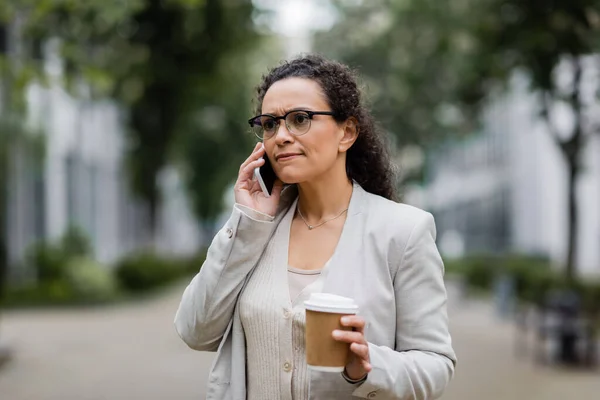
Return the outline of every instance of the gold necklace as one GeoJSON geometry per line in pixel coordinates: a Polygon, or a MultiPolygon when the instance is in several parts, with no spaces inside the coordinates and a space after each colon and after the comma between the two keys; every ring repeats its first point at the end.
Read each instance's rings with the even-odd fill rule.
{"type": "Polygon", "coordinates": [[[305,224],[309,230],[312,230],[317,228],[325,224],[326,223],[336,219],[343,215],[347,210],[348,212],[348,208],[347,208],[341,212],[336,216],[318,224],[317,225],[313,225],[309,224],[301,212],[299,207],[297,207],[297,209],[298,213],[305,224]]]}

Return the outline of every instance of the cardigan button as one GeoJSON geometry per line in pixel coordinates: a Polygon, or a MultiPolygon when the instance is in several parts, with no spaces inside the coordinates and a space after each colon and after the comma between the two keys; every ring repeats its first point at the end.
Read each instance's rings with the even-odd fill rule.
{"type": "Polygon", "coordinates": [[[373,392],[368,393],[367,398],[372,399],[376,398],[377,394],[376,391],[371,391],[373,392]]]}
{"type": "Polygon", "coordinates": [[[286,372],[290,372],[291,370],[291,364],[289,362],[285,362],[283,366],[284,371],[286,372]]]}
{"type": "Polygon", "coordinates": [[[232,238],[233,236],[233,230],[231,228],[227,228],[226,233],[228,237],[228,238],[232,238]]]}

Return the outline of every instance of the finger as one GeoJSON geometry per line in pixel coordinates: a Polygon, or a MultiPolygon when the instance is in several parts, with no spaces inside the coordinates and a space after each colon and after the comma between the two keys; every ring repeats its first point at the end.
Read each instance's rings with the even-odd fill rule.
{"type": "Polygon", "coordinates": [[[264,154],[265,150],[263,145],[260,142],[256,144],[251,153],[245,161],[241,164],[240,169],[241,170],[248,164],[253,161],[254,161],[259,158],[264,154]]]}
{"type": "Polygon", "coordinates": [[[265,163],[264,159],[260,158],[259,159],[252,161],[245,165],[243,169],[241,169],[238,177],[238,181],[242,181],[251,180],[253,179],[254,170],[258,167],[259,167],[265,163]]]}
{"type": "Polygon", "coordinates": [[[363,359],[362,361],[362,365],[363,367],[367,372],[368,373],[372,371],[372,365],[368,361],[363,359]]]}
{"type": "Polygon", "coordinates": [[[350,350],[359,357],[364,360],[368,361],[369,359],[369,350],[368,345],[364,344],[355,343],[351,343],[350,350]]]}
{"type": "Polygon", "coordinates": [[[265,151],[263,146],[260,142],[255,145],[255,146],[252,152],[245,161],[241,164],[240,168],[240,172],[250,163],[262,157],[265,151]]]}
{"type": "Polygon", "coordinates": [[[363,332],[366,323],[363,317],[357,316],[344,316],[345,317],[342,317],[340,323],[341,321],[342,326],[354,328],[359,332],[363,332]]]}
{"type": "Polygon", "coordinates": [[[335,330],[332,335],[335,340],[348,343],[354,343],[365,344],[366,342],[362,333],[357,331],[349,331],[335,330]]]}
{"type": "Polygon", "coordinates": [[[251,193],[253,193],[261,191],[260,185],[257,180],[253,180],[249,183],[248,187],[248,191],[251,193]]]}

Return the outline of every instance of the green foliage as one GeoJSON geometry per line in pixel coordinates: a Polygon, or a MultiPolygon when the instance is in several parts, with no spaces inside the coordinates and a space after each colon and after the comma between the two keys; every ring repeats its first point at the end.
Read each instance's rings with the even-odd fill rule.
{"type": "Polygon", "coordinates": [[[481,67],[474,72],[480,73],[478,86],[483,94],[482,86],[489,83],[490,78],[498,77],[503,78],[516,68],[523,68],[532,78],[532,87],[539,90],[553,92],[558,89],[553,75],[558,64],[566,57],[575,57],[594,54],[599,50],[600,28],[599,13],[600,1],[596,0],[543,1],[533,0],[522,1],[512,0],[490,0],[488,8],[484,13],[485,18],[474,23],[474,35],[476,42],[472,53],[482,59],[474,66],[481,67]]]}
{"type": "Polygon", "coordinates": [[[45,271],[45,275],[35,282],[15,287],[10,287],[0,303],[3,307],[87,305],[110,303],[151,292],[183,278],[188,279],[199,271],[206,257],[206,250],[190,257],[174,258],[159,256],[151,252],[140,252],[127,256],[118,262],[114,268],[99,264],[88,256],[65,257],[65,253],[58,246],[38,245],[32,253],[38,257],[38,270],[45,271]]]}
{"type": "Polygon", "coordinates": [[[98,264],[91,259],[91,245],[89,240],[81,230],[76,227],[70,227],[59,240],[53,243],[45,242],[36,243],[28,250],[25,262],[27,267],[32,268],[35,276],[35,280],[23,286],[9,288],[2,303],[8,306],[73,304],[72,303],[106,302],[115,298],[117,294],[117,287],[116,282],[107,268],[98,264]]]}
{"type": "Polygon", "coordinates": [[[92,252],[91,244],[88,237],[77,227],[73,226],[68,228],[60,239],[56,243],[42,242],[36,243],[30,248],[26,257],[26,264],[30,267],[34,269],[37,279],[43,282],[66,279],[69,262],[75,258],[91,256],[92,252]]]}
{"type": "Polygon", "coordinates": [[[104,302],[112,300],[118,297],[118,284],[110,269],[105,266],[101,265],[92,259],[84,257],[72,258],[67,265],[65,282],[67,282],[69,288],[72,292],[73,296],[81,302],[104,302]]]}
{"type": "Polygon", "coordinates": [[[84,257],[62,260],[53,278],[45,277],[36,282],[21,286],[9,288],[6,295],[2,300],[1,305],[10,307],[76,305],[96,304],[112,302],[120,297],[117,283],[109,268],[99,264],[91,259],[84,257]]]}
{"type": "Polygon", "coordinates": [[[190,257],[182,260],[182,270],[184,274],[193,276],[198,273],[201,267],[206,259],[207,253],[207,248],[190,257]]]}
{"type": "Polygon", "coordinates": [[[596,313],[600,312],[600,282],[585,281],[579,283],[580,286],[578,292],[581,293],[584,308],[590,311],[596,313]]]}
{"type": "Polygon", "coordinates": [[[445,260],[445,269],[447,274],[451,275],[453,274],[462,276],[467,284],[472,287],[479,289],[489,289],[492,285],[498,274],[503,260],[496,256],[478,255],[471,256],[459,259],[445,260]]]}
{"type": "Polygon", "coordinates": [[[388,131],[398,136],[399,144],[410,143],[427,144],[449,134],[470,133],[475,127],[470,119],[477,116],[485,99],[496,94],[498,89],[504,88],[515,70],[525,72],[531,79],[532,88],[563,96],[552,78],[557,66],[567,57],[593,54],[600,49],[600,0],[559,0],[546,2],[537,0],[425,0],[415,1],[393,0],[385,2],[363,2],[352,5],[340,1],[336,2],[341,16],[338,23],[331,31],[317,36],[317,49],[356,66],[365,77],[365,82],[378,117],[388,131]]]}
{"type": "Polygon", "coordinates": [[[63,279],[65,275],[66,266],[68,262],[68,258],[61,247],[48,243],[42,242],[34,245],[32,247],[28,252],[26,259],[26,263],[35,270],[37,279],[41,281],[46,282],[63,279]]]}
{"type": "Polygon", "coordinates": [[[463,125],[471,121],[462,117],[452,104],[456,85],[460,80],[467,51],[463,43],[470,23],[460,2],[425,0],[419,1],[362,2],[359,6],[340,6],[341,20],[330,32],[319,34],[316,40],[317,49],[333,56],[358,68],[364,80],[363,84],[370,99],[376,117],[385,129],[396,137],[399,146],[410,144],[427,145],[450,132],[457,133],[470,128],[463,125]]]}
{"type": "Polygon", "coordinates": [[[164,285],[174,280],[182,275],[182,263],[161,257],[151,252],[140,252],[126,257],[120,261],[115,268],[115,274],[122,287],[127,290],[134,292],[138,292],[150,290],[164,285]]]}
{"type": "Polygon", "coordinates": [[[577,280],[571,281],[564,279],[561,273],[554,268],[547,259],[539,257],[522,255],[494,256],[478,255],[460,259],[444,260],[447,274],[461,276],[469,288],[481,291],[491,291],[498,278],[506,276],[513,280],[515,294],[520,301],[531,303],[540,304],[550,291],[570,288],[576,290],[582,297],[587,310],[600,310],[600,282],[592,280],[577,280]]]}
{"type": "Polygon", "coordinates": [[[520,298],[529,301],[539,301],[541,297],[549,287],[555,286],[555,280],[558,280],[558,275],[556,271],[552,269],[550,263],[546,260],[542,258],[517,256],[512,256],[506,260],[504,267],[503,273],[511,277],[514,281],[516,294],[520,298]]]}
{"type": "Polygon", "coordinates": [[[198,273],[206,257],[206,250],[204,250],[190,257],[177,258],[160,256],[153,252],[149,251],[142,251],[128,255],[119,261],[115,266],[114,273],[122,288],[128,291],[135,293],[149,291],[166,285],[180,278],[192,276],[198,273]]]}
{"type": "Polygon", "coordinates": [[[60,246],[66,257],[83,257],[91,255],[93,253],[91,242],[82,229],[75,225],[71,225],[66,231],[60,241],[60,246]]]}
{"type": "Polygon", "coordinates": [[[2,300],[1,305],[5,307],[43,306],[62,305],[75,303],[72,289],[66,280],[52,280],[54,281],[41,282],[34,285],[28,285],[15,288],[10,288],[2,300]]]}
{"type": "MultiPolygon", "coordinates": [[[[148,202],[153,222],[161,198],[157,183],[158,174],[167,164],[174,163],[189,171],[188,185],[199,217],[212,218],[220,211],[223,190],[234,177],[234,165],[242,160],[242,149],[246,152],[250,148],[243,124],[248,117],[249,77],[255,73],[247,56],[261,43],[252,19],[256,11],[251,0],[228,2],[217,0],[136,0],[126,1],[17,0],[0,6],[0,20],[10,21],[17,13],[24,18],[23,34],[26,54],[40,53],[41,44],[50,37],[59,39],[66,86],[77,96],[82,77],[92,88],[92,95],[98,97],[108,96],[118,101],[126,110],[129,151],[127,164],[134,192],[148,202]],[[220,109],[227,121],[214,132],[214,125],[198,116],[211,109],[220,109]],[[201,175],[195,176],[198,159],[207,147],[213,150],[203,162],[201,175]],[[217,159],[216,154],[226,155],[217,159]]],[[[18,64],[42,74],[42,70],[35,57],[26,57],[18,64]]]]}

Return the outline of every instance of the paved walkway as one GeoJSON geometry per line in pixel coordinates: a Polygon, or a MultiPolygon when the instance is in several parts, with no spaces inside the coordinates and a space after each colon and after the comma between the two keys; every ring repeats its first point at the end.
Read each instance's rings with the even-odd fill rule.
{"type": "Polygon", "coordinates": [[[203,399],[212,354],[192,351],[178,338],[173,326],[173,320],[183,288],[177,288],[165,296],[154,300],[120,307],[72,311],[30,312],[8,313],[0,321],[3,340],[12,345],[14,359],[0,371],[0,400],[180,400],[203,399]]]}
{"type": "Polygon", "coordinates": [[[472,302],[467,302],[461,305],[456,303],[451,309],[450,318],[455,350],[460,360],[455,376],[443,398],[445,400],[561,400],[574,398],[583,399],[592,399],[600,397],[600,371],[588,372],[559,370],[555,368],[534,365],[531,355],[525,354],[517,358],[515,352],[514,340],[516,336],[512,324],[500,322],[496,319],[489,304],[472,302]]]}
{"type": "MultiPolygon", "coordinates": [[[[107,309],[16,312],[5,313],[0,323],[3,340],[11,343],[16,357],[0,371],[0,400],[168,400],[203,399],[206,379],[213,354],[191,351],[177,337],[172,322],[182,289],[178,287],[151,301],[107,309]]],[[[530,362],[516,360],[512,350],[513,328],[493,319],[489,306],[483,303],[453,301],[450,313],[455,347],[459,356],[459,367],[455,378],[445,396],[444,400],[562,400],[576,396],[581,399],[597,398],[600,388],[600,373],[571,373],[533,367],[530,362]]]]}

